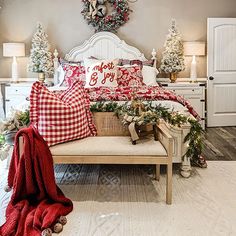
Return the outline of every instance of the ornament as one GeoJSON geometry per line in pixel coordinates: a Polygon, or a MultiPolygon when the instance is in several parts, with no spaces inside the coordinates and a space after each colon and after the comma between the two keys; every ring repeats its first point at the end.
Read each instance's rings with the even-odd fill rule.
{"type": "Polygon", "coordinates": [[[97,15],[100,17],[105,17],[106,13],[107,13],[107,9],[105,5],[98,5],[97,10],[97,15]]]}
{"type": "Polygon", "coordinates": [[[101,31],[117,31],[118,28],[124,24],[129,20],[129,15],[131,11],[129,7],[128,2],[125,0],[81,0],[84,4],[84,8],[81,12],[85,19],[87,20],[88,24],[92,25],[95,29],[96,32],[101,31]],[[103,3],[107,2],[113,7],[112,12],[111,14],[107,15],[106,16],[107,11],[107,7],[103,3]],[[100,9],[98,12],[98,8],[100,9]]]}
{"type": "Polygon", "coordinates": [[[87,15],[88,18],[90,18],[94,19],[96,14],[97,14],[97,7],[96,9],[97,0],[88,0],[89,2],[89,11],[87,15]]]}

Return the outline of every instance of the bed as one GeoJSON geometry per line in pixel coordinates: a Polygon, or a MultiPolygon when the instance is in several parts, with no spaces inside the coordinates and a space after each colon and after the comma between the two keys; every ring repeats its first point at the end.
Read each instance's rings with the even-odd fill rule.
{"type": "MultiPolygon", "coordinates": [[[[84,59],[92,56],[96,58],[113,60],[117,58],[146,61],[149,60],[136,48],[127,44],[127,43],[114,34],[109,32],[100,32],[95,34],[81,45],[74,48],[65,55],[65,60],[74,62],[83,61],[84,59]]],[[[181,97],[174,94],[158,86],[144,86],[136,88],[136,91],[143,100],[150,100],[157,104],[160,104],[176,111],[180,111],[185,113],[189,112],[192,115],[198,118],[197,114],[189,103],[181,97]]],[[[187,143],[183,142],[184,138],[189,131],[189,125],[182,126],[181,128],[176,127],[172,127],[165,123],[162,124],[164,129],[168,130],[174,139],[173,150],[173,163],[181,163],[181,175],[189,178],[191,169],[190,162],[187,158],[182,158],[187,148],[187,143]]],[[[130,100],[132,91],[128,88],[91,88],[87,90],[89,94],[91,102],[102,101],[106,100],[113,101],[118,101],[120,102],[130,100]]],[[[61,86],[59,65],[57,50],[54,53],[54,80],[57,85],[52,88],[52,90],[62,90],[66,88],[61,86]]],[[[153,48],[151,55],[151,59],[154,61],[153,66],[156,67],[157,58],[156,57],[156,52],[153,48]]]]}

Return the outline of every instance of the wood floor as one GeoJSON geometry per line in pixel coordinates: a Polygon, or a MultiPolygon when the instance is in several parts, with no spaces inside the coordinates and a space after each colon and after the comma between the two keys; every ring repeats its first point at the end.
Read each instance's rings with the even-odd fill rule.
{"type": "Polygon", "coordinates": [[[206,130],[204,144],[203,153],[204,157],[208,160],[236,160],[236,127],[218,127],[216,128],[207,128],[206,130]]]}

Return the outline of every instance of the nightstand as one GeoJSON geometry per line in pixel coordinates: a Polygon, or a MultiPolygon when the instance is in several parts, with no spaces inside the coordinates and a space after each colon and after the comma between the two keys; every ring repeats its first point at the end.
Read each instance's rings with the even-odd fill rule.
{"type": "Polygon", "coordinates": [[[10,112],[12,108],[15,109],[20,105],[24,103],[30,102],[26,100],[29,98],[29,97],[31,89],[33,82],[37,81],[37,79],[35,78],[20,78],[18,82],[13,84],[11,78],[0,78],[0,83],[2,91],[3,99],[3,105],[6,116],[10,112]]]}
{"type": "MultiPolygon", "coordinates": [[[[27,105],[28,103],[29,105],[29,98],[32,86],[33,83],[39,79],[35,78],[20,78],[18,82],[16,83],[12,83],[10,78],[0,78],[0,83],[3,95],[4,101],[3,108],[4,106],[5,114],[8,115],[12,108],[15,109],[19,106],[23,104],[27,105]]],[[[50,79],[47,79],[48,84],[52,84],[52,79],[48,78],[50,79]]]]}
{"type": "Polygon", "coordinates": [[[20,105],[25,103],[29,103],[29,96],[31,91],[32,83],[6,83],[5,86],[5,114],[7,115],[11,110],[16,108],[20,105]]]}
{"type": "Polygon", "coordinates": [[[182,96],[189,101],[201,118],[201,124],[203,129],[205,129],[205,98],[206,80],[203,79],[200,81],[192,83],[187,80],[187,78],[184,82],[183,79],[173,83],[172,83],[161,81],[162,86],[169,90],[173,91],[177,94],[182,96]]]}

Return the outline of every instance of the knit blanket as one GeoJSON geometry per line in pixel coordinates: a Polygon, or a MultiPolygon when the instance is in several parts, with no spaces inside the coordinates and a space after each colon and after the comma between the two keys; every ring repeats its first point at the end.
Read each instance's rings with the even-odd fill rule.
{"type": "Polygon", "coordinates": [[[0,236],[27,236],[50,235],[52,230],[56,231],[60,231],[62,226],[66,221],[64,216],[71,212],[73,208],[72,201],[64,196],[62,192],[56,184],[55,180],[52,155],[46,143],[34,127],[20,129],[16,136],[13,154],[10,165],[8,177],[8,183],[9,187],[13,188],[13,193],[6,211],[6,221],[4,225],[0,227],[0,236]],[[19,154],[19,139],[20,135],[24,137],[23,152],[21,156],[19,154]],[[57,224],[59,220],[61,224],[57,224]]]}

